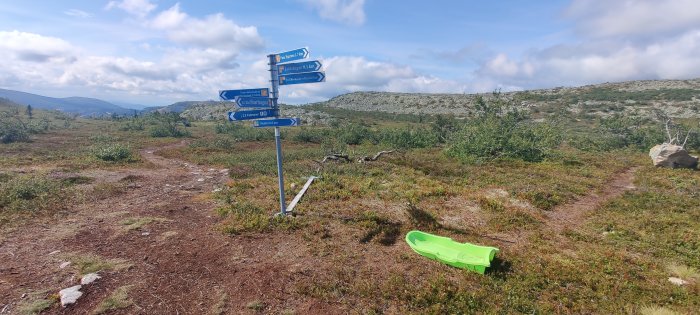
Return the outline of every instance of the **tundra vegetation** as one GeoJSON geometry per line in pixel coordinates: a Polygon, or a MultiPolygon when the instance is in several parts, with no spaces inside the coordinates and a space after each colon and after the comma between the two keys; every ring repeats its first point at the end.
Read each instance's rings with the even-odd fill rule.
{"type": "MultiPolygon", "coordinates": [[[[59,222],[77,206],[122,194],[129,181],[92,184],[89,173],[98,170],[147,170],[154,167],[140,157],[148,147],[159,157],[228,170],[228,181],[214,192],[200,196],[218,204],[205,214],[215,217],[210,229],[234,239],[276,239],[280,234],[303,245],[304,262],[316,263],[307,276],[292,277],[286,285],[290,288],[289,299],[318,301],[338,310],[375,314],[388,313],[440,314],[469,313],[624,313],[666,312],[691,313],[700,309],[700,221],[700,171],[653,168],[646,155],[649,148],[665,140],[664,115],[613,114],[602,117],[569,112],[542,113],[513,106],[510,100],[494,96],[478,100],[468,116],[393,114],[381,112],[362,112],[315,105],[313,109],[331,115],[331,124],[283,129],[284,165],[288,202],[309,176],[319,176],[290,217],[273,217],[278,208],[274,139],[271,129],[255,129],[246,123],[196,121],[186,128],[176,114],[156,114],[100,120],[77,119],[35,109],[31,122],[21,108],[3,104],[2,113],[0,156],[0,222],[5,232],[51,219],[59,222]],[[414,228],[465,241],[502,248],[494,265],[483,276],[443,265],[415,254],[403,242],[404,235],[414,228]],[[564,213],[580,211],[576,200],[595,199],[596,206],[569,225],[555,220],[564,213]],[[370,156],[386,149],[395,151],[371,162],[322,161],[327,155],[370,156]],[[626,188],[610,185],[626,174],[632,174],[626,188]],[[680,287],[666,280],[677,276],[688,282],[680,287]],[[624,189],[606,199],[606,191],[624,189]],[[33,128],[31,123],[44,120],[46,124],[33,128]],[[73,176],[54,176],[56,171],[73,176]]],[[[98,313],[139,305],[138,285],[119,287],[94,312],[98,313]]],[[[141,232],[144,226],[170,223],[156,216],[136,216],[119,221],[114,233],[141,232]]],[[[239,310],[289,312],[289,306],[276,300],[264,300],[264,294],[241,305],[239,310]]],[[[694,91],[660,92],[644,96],[634,93],[635,101],[671,97],[687,101],[696,95],[694,91]]],[[[675,119],[673,127],[685,134],[698,124],[698,117],[675,119]]],[[[212,302],[211,308],[219,310],[234,303],[219,287],[210,294],[225,299],[212,302]]],[[[626,98],[603,89],[575,97],[602,99],[626,98]]],[[[686,146],[691,153],[700,150],[700,136],[691,131],[686,146]]],[[[76,260],[81,272],[93,271],[93,263],[76,260]]],[[[291,259],[300,255],[291,250],[278,253],[291,259]]]]}

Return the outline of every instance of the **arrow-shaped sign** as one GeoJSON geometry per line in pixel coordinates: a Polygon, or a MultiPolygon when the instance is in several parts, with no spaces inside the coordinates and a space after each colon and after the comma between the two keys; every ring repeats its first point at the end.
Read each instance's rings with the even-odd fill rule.
{"type": "Polygon", "coordinates": [[[220,98],[223,100],[234,100],[237,96],[250,97],[269,97],[269,88],[259,88],[257,89],[251,89],[229,90],[223,90],[219,92],[220,98]]]}
{"type": "Polygon", "coordinates": [[[262,128],[265,127],[279,127],[298,126],[299,124],[299,118],[277,118],[279,119],[263,120],[256,120],[254,123],[254,127],[262,128]]]}
{"type": "Polygon", "coordinates": [[[278,110],[272,109],[265,109],[261,110],[250,110],[246,111],[228,112],[229,121],[247,120],[265,118],[278,116],[278,110]]]}
{"type": "Polygon", "coordinates": [[[325,82],[325,72],[309,72],[307,73],[295,74],[287,75],[283,75],[279,76],[279,85],[288,85],[297,84],[312,83],[325,82]]]}
{"type": "Polygon", "coordinates": [[[274,57],[277,63],[281,63],[302,59],[307,58],[309,54],[309,52],[307,48],[299,48],[301,49],[296,49],[294,50],[281,53],[274,55],[274,57]]]}
{"type": "Polygon", "coordinates": [[[245,108],[271,108],[273,104],[271,99],[267,97],[241,97],[239,96],[235,98],[235,102],[238,107],[245,108]]]}
{"type": "Polygon", "coordinates": [[[301,73],[317,71],[321,69],[322,64],[318,61],[314,60],[314,61],[303,62],[299,63],[292,63],[288,64],[278,65],[278,74],[281,75],[301,73]]]}

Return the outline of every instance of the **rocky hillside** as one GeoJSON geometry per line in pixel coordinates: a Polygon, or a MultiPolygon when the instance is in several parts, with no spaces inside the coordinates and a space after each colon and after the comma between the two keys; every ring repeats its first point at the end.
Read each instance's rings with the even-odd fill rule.
{"type": "MultiPolygon", "coordinates": [[[[700,79],[687,80],[635,81],[617,83],[610,83],[570,88],[558,88],[502,93],[502,97],[511,100],[535,112],[554,113],[563,110],[575,113],[585,113],[600,116],[605,116],[617,112],[635,112],[644,115],[655,109],[660,109],[673,117],[698,117],[700,113],[700,79]]],[[[442,94],[363,92],[356,92],[338,96],[318,104],[334,108],[362,111],[376,111],[409,114],[452,114],[456,116],[468,116],[473,109],[478,95],[487,98],[493,97],[493,93],[477,94],[442,94]]]]}
{"type": "MultiPolygon", "coordinates": [[[[235,109],[231,102],[193,102],[194,104],[184,110],[179,116],[192,120],[227,120],[227,113],[235,109]]],[[[281,105],[281,116],[301,118],[304,123],[308,125],[321,124],[328,124],[331,118],[329,114],[300,106],[293,106],[281,105]]]]}
{"type": "MultiPolygon", "coordinates": [[[[690,80],[654,80],[603,84],[569,88],[564,87],[516,92],[501,93],[501,97],[531,110],[535,116],[553,115],[565,111],[576,114],[598,117],[619,113],[650,115],[656,110],[661,110],[669,116],[681,118],[700,117],[700,78],[690,80]]],[[[283,107],[283,115],[289,117],[299,117],[308,123],[326,124],[331,117],[323,109],[324,107],[369,112],[373,111],[400,114],[411,114],[468,116],[473,110],[478,96],[487,99],[494,97],[494,93],[472,94],[440,94],[373,92],[355,92],[338,96],[324,102],[298,106],[283,107]]],[[[183,117],[194,120],[225,120],[227,112],[234,108],[230,102],[209,101],[178,102],[169,106],[158,108],[150,108],[145,111],[180,112],[183,117]]]]}

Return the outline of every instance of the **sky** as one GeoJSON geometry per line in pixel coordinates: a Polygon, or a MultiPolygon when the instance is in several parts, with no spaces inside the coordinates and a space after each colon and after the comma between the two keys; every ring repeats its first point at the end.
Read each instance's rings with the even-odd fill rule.
{"type": "Polygon", "coordinates": [[[320,60],[326,73],[326,82],[280,87],[280,103],[295,104],[322,101],[341,94],[357,91],[464,93],[522,90],[646,79],[687,79],[700,77],[700,0],[611,0],[487,1],[463,0],[410,1],[386,0],[198,0],[110,0],[22,1],[8,0],[0,2],[0,87],[55,97],[81,96],[98,98],[114,102],[153,106],[166,105],[179,101],[217,99],[219,90],[268,87],[270,78],[266,55],[306,47],[310,50],[309,60],[320,60]]]}

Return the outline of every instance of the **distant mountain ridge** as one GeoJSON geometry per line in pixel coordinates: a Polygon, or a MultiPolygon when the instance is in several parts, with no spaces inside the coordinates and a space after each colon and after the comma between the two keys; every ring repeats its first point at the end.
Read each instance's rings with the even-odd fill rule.
{"type": "Polygon", "coordinates": [[[67,113],[73,113],[82,116],[102,116],[114,114],[121,115],[133,114],[134,110],[121,107],[105,101],[93,98],[79,97],[56,98],[43,96],[14,90],[0,89],[0,98],[5,98],[13,102],[25,106],[30,104],[33,108],[52,110],[58,110],[67,113]]]}

